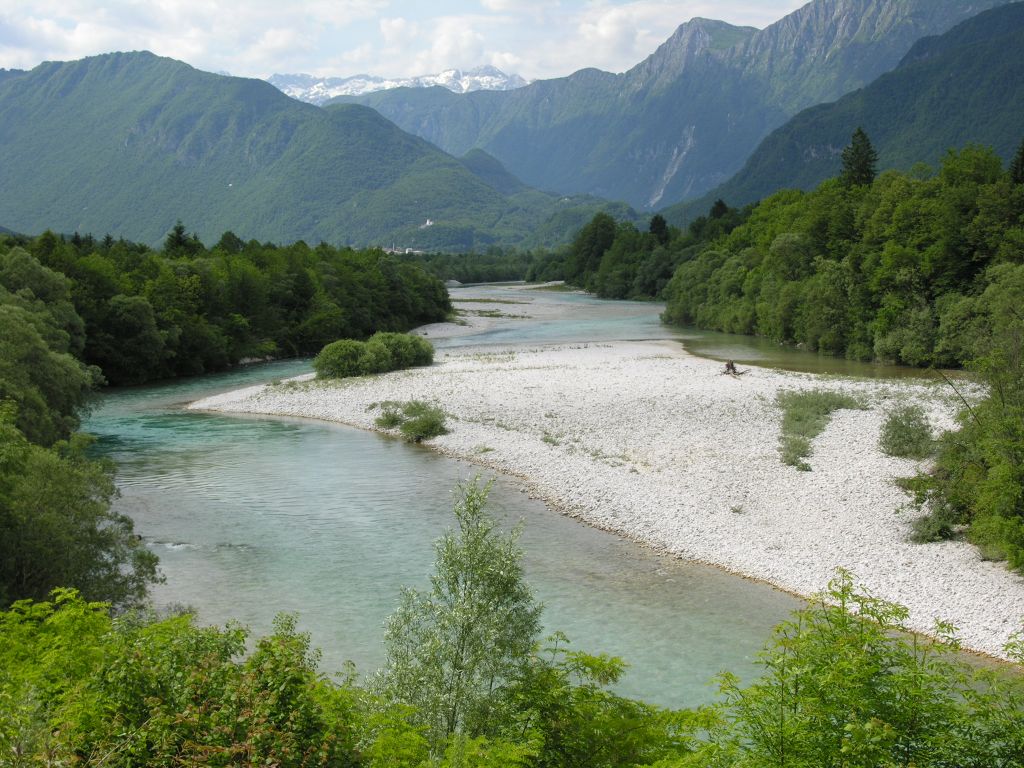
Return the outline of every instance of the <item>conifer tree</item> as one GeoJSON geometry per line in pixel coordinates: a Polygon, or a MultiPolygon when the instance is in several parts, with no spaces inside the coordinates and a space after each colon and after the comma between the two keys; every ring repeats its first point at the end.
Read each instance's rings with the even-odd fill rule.
{"type": "Polygon", "coordinates": [[[661,214],[655,214],[651,219],[649,225],[649,231],[657,240],[659,244],[666,245],[670,238],[670,234],[667,222],[661,214]]]}
{"type": "Polygon", "coordinates": [[[878,157],[867,135],[859,126],[852,135],[850,144],[842,151],[842,171],[840,177],[843,184],[848,187],[864,185],[869,185],[874,181],[878,157]]]}
{"type": "Polygon", "coordinates": [[[1010,164],[1009,170],[1011,181],[1015,184],[1024,184],[1024,142],[1023,140],[1010,164]]]}

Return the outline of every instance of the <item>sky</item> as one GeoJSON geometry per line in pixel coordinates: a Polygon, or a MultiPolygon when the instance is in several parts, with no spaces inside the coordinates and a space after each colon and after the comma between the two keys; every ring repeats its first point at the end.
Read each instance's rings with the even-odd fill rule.
{"type": "Polygon", "coordinates": [[[276,73],[307,73],[322,76],[346,76],[365,73],[391,77],[413,76],[489,64],[530,79],[560,77],[587,66],[621,73],[645,58],[682,23],[697,16],[762,28],[805,4],[808,0],[531,0],[423,1],[401,0],[141,0],[0,0],[0,68],[30,69],[45,60],[70,60],[112,51],[147,50],[186,62],[203,70],[264,78],[276,73]]]}

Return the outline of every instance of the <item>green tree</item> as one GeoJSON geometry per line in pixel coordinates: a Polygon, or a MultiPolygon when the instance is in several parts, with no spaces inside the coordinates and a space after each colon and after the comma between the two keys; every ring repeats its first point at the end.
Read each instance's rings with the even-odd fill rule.
{"type": "MultiPolygon", "coordinates": [[[[956,644],[898,637],[908,612],[904,608],[875,598],[855,588],[851,575],[841,571],[826,593],[777,628],[774,641],[759,661],[764,673],[758,681],[744,689],[734,675],[724,674],[722,688],[727,702],[718,709],[721,720],[710,729],[709,745],[696,754],[693,766],[808,766],[835,768],[875,768],[885,766],[1010,765],[990,759],[1001,747],[997,744],[975,745],[973,729],[980,718],[963,705],[965,694],[973,687],[950,654],[956,644]],[[946,761],[966,749],[981,758],[978,762],[946,761]]],[[[948,637],[949,627],[939,626],[940,633],[948,637]]],[[[1019,710],[1010,719],[1020,720],[1019,710]]]]}
{"type": "Polygon", "coordinates": [[[141,603],[149,585],[158,579],[156,556],[135,536],[131,519],[110,509],[115,490],[110,467],[88,460],[84,454],[86,442],[80,435],[51,449],[31,444],[15,426],[12,405],[0,405],[0,586],[0,607],[22,599],[41,599],[58,586],[74,587],[91,600],[101,600],[122,607],[141,603]]]}
{"type": "Polygon", "coordinates": [[[376,684],[386,702],[411,705],[413,721],[424,727],[433,754],[441,754],[452,736],[473,738],[494,733],[508,709],[510,684],[523,676],[539,632],[541,609],[523,578],[522,553],[517,544],[519,529],[503,535],[484,508],[490,487],[476,480],[460,488],[460,497],[454,509],[459,531],[448,531],[436,545],[436,564],[429,591],[404,590],[399,608],[388,621],[385,634],[386,660],[376,684]]]}
{"type": "Polygon", "coordinates": [[[17,303],[7,303],[6,291],[0,288],[0,401],[9,400],[16,405],[17,427],[33,442],[43,445],[50,445],[59,440],[67,438],[78,425],[78,410],[83,407],[94,386],[100,379],[98,369],[85,366],[65,351],[56,350],[47,343],[48,329],[52,328],[51,318],[45,313],[27,309],[17,303]]]}
{"type": "Polygon", "coordinates": [[[1024,184],[1024,142],[1023,140],[1010,164],[1009,170],[1011,181],[1015,184],[1024,184]]]}
{"type": "Polygon", "coordinates": [[[845,186],[863,186],[870,185],[875,179],[878,157],[867,135],[859,126],[852,135],[851,142],[842,152],[842,170],[840,178],[845,186]]]}
{"type": "Polygon", "coordinates": [[[577,234],[569,248],[565,264],[565,279],[576,284],[585,285],[597,270],[603,256],[613,243],[617,233],[617,226],[615,221],[608,213],[600,212],[585,226],[577,234]]]}
{"type": "Polygon", "coordinates": [[[649,225],[649,233],[654,236],[660,245],[665,245],[669,242],[670,236],[668,225],[664,217],[660,214],[655,214],[651,219],[649,225]]]}
{"type": "Polygon", "coordinates": [[[273,765],[282,768],[346,768],[362,764],[355,749],[359,717],[353,687],[328,681],[317,672],[318,654],[310,649],[308,636],[296,631],[294,617],[278,616],[272,634],[255,641],[246,655],[246,632],[238,627],[196,627],[188,615],[156,620],[153,616],[132,614],[112,620],[108,604],[87,602],[73,590],[55,590],[52,602],[20,602],[0,614],[0,760],[4,766],[28,766],[86,764],[120,768],[185,765],[240,766],[273,765]]]}

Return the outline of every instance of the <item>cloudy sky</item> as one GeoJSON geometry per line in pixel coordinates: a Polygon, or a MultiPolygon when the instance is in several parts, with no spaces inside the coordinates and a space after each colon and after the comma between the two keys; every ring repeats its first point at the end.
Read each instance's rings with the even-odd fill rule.
{"type": "Polygon", "coordinates": [[[364,73],[392,76],[409,76],[489,64],[531,79],[563,76],[588,65],[619,73],[640,61],[666,39],[679,24],[695,16],[720,19],[736,24],[764,27],[804,4],[807,0],[501,0],[414,2],[410,0],[75,0],[1,0],[0,5],[0,67],[28,69],[45,60],[67,60],[115,50],[146,50],[185,61],[201,69],[257,77],[296,72],[342,76],[364,73]]]}

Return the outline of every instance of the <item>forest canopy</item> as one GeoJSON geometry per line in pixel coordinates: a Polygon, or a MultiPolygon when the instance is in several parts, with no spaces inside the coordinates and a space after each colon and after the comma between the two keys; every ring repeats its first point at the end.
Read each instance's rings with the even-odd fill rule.
{"type": "MultiPolygon", "coordinates": [[[[366,338],[378,331],[404,331],[417,325],[444,319],[452,309],[443,283],[419,267],[376,250],[359,251],[320,244],[312,248],[301,241],[287,246],[244,241],[229,231],[210,249],[178,223],[159,252],[128,241],[77,235],[67,238],[48,232],[35,238],[0,237],[0,259],[45,270],[52,276],[49,297],[61,292],[61,311],[78,313],[77,325],[67,331],[78,348],[71,351],[87,364],[98,367],[109,384],[127,384],[223,369],[246,359],[311,355],[338,338],[366,338]]],[[[0,282],[10,291],[31,290],[34,298],[53,304],[22,278],[6,280],[7,270],[0,271],[0,282]]]]}

